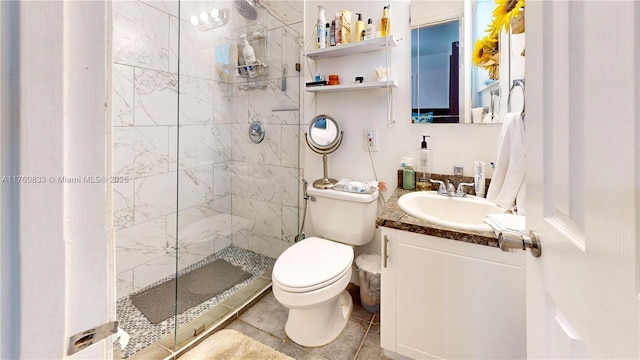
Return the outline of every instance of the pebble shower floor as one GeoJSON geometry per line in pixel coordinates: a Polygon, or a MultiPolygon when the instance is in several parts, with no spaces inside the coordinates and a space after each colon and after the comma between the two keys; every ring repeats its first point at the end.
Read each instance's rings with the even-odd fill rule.
{"type": "MultiPolygon", "coordinates": [[[[240,267],[253,276],[220,294],[178,315],[178,327],[179,327],[198,317],[226,299],[247,284],[269,269],[273,267],[275,259],[231,245],[180,271],[179,275],[186,273],[211,262],[217,259],[224,259],[232,264],[240,267]]],[[[175,327],[175,316],[154,325],[131,303],[129,295],[117,300],[117,317],[120,327],[130,335],[130,340],[128,344],[122,351],[122,358],[125,359],[131,356],[158,341],[164,336],[173,332],[175,327]]],[[[138,291],[139,292],[175,277],[174,273],[173,275],[150,285],[138,291]]]]}

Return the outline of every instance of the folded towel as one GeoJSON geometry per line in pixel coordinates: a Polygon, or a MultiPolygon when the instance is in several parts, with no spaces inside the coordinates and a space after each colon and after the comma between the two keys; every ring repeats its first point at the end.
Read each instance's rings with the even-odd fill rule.
{"type": "Polygon", "coordinates": [[[526,217],[522,215],[509,214],[505,213],[506,214],[493,214],[487,215],[483,221],[491,226],[498,237],[502,231],[507,231],[515,232],[523,234],[526,233],[526,217]]]}
{"type": "Polygon", "coordinates": [[[524,125],[521,113],[508,113],[503,124],[499,142],[498,153],[496,164],[496,168],[492,177],[486,198],[507,209],[517,208],[518,214],[524,214],[524,196],[525,164],[524,125]],[[518,199],[522,203],[516,203],[518,199]]]}
{"type": "Polygon", "coordinates": [[[348,179],[341,179],[334,185],[333,189],[339,191],[358,193],[371,193],[375,192],[378,188],[378,182],[374,180],[365,182],[355,181],[348,179]]]}

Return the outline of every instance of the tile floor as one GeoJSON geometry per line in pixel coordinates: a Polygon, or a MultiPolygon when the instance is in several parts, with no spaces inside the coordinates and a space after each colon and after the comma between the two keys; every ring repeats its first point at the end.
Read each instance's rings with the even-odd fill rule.
{"type": "Polygon", "coordinates": [[[351,294],[354,301],[354,309],[345,329],[338,339],[327,345],[315,348],[303,347],[292,342],[286,335],[284,331],[284,326],[287,316],[287,309],[279,304],[271,292],[250,308],[240,315],[238,319],[232,322],[227,328],[236,330],[298,360],[366,360],[389,359],[383,355],[383,351],[380,347],[380,323],[379,314],[371,314],[360,305],[359,288],[350,283],[348,290],[351,294]]]}
{"type": "MultiPolygon", "coordinates": [[[[232,245],[180,271],[180,275],[218,259],[224,259],[250,273],[251,277],[220,294],[184,312],[177,317],[179,328],[184,328],[182,332],[193,332],[193,327],[189,326],[192,321],[198,322],[202,315],[219,305],[226,311],[218,311],[218,313],[225,313],[234,310],[234,307],[223,306],[234,294],[243,293],[242,289],[249,287],[249,293],[243,297],[250,296],[254,290],[250,285],[266,271],[269,277],[266,281],[270,282],[270,271],[275,263],[275,259],[232,245]]],[[[120,355],[123,359],[132,358],[140,352],[158,342],[169,349],[173,349],[173,333],[175,329],[175,316],[157,324],[152,324],[133,304],[128,296],[117,300],[117,318],[119,322],[119,326],[131,336],[129,343],[122,351],[120,355]]],[[[176,277],[173,275],[148,286],[147,288],[176,277]]],[[[151,358],[142,353],[142,358],[151,358]]],[[[262,283],[255,285],[260,287],[262,283]]]]}

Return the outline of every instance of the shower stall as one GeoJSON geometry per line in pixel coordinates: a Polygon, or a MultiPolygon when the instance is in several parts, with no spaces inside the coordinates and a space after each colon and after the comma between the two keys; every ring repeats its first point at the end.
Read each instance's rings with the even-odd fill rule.
{"type": "Polygon", "coordinates": [[[302,127],[300,109],[300,73],[296,70],[301,62],[303,1],[246,0],[226,1],[130,1],[112,2],[112,172],[129,180],[113,186],[113,221],[116,237],[117,313],[120,328],[131,337],[120,353],[121,358],[134,358],[146,352],[163,358],[231,314],[270,285],[270,269],[278,255],[292,244],[299,229],[300,173],[299,155],[302,127]],[[239,61],[242,57],[241,34],[245,34],[256,52],[255,74],[249,74],[239,61]],[[228,263],[228,269],[245,274],[232,282],[229,273],[218,268],[205,272],[214,263],[228,263]],[[255,143],[251,135],[256,123],[264,139],[255,143]]]}

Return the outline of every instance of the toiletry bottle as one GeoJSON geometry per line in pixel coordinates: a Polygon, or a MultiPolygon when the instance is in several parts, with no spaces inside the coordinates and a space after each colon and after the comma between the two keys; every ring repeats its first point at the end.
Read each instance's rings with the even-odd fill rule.
{"type": "Polygon", "coordinates": [[[481,161],[474,161],[474,180],[475,190],[476,196],[481,197],[485,197],[485,163],[481,161]]]}
{"type": "Polygon", "coordinates": [[[381,21],[381,29],[380,29],[382,38],[383,37],[385,37],[391,33],[390,30],[389,8],[389,6],[384,6],[383,11],[383,13],[381,21]]]}
{"type": "Polygon", "coordinates": [[[325,47],[329,47],[330,45],[330,25],[331,24],[327,23],[325,25],[325,47]]]}
{"type": "Polygon", "coordinates": [[[429,179],[431,176],[431,151],[428,147],[426,139],[430,135],[423,135],[421,145],[417,152],[417,157],[418,161],[417,166],[417,172],[419,173],[416,187],[420,190],[430,190],[431,186],[429,179]]]}
{"type": "Polygon", "coordinates": [[[368,23],[365,28],[365,40],[367,40],[375,38],[376,31],[375,27],[372,22],[372,20],[370,17],[368,20],[368,23]]]}
{"type": "Polygon", "coordinates": [[[256,58],[255,53],[253,48],[249,43],[247,39],[247,35],[243,33],[240,37],[242,38],[243,42],[243,55],[245,62],[247,65],[251,65],[255,63],[256,62],[256,58]]]}
{"type": "Polygon", "coordinates": [[[244,58],[239,45],[238,45],[236,50],[237,54],[237,59],[239,75],[243,77],[245,77],[249,75],[247,69],[244,58]]]}
{"type": "Polygon", "coordinates": [[[330,30],[330,46],[334,46],[336,45],[335,38],[335,20],[332,20],[330,30]]]}
{"type": "Polygon", "coordinates": [[[325,12],[325,8],[321,5],[318,5],[318,16],[317,23],[323,24],[323,27],[326,22],[325,12]]]}
{"type": "Polygon", "coordinates": [[[397,172],[399,173],[397,175],[398,179],[398,187],[403,187],[403,173],[406,166],[407,161],[407,157],[402,157],[401,159],[400,166],[397,172]]]}
{"type": "Polygon", "coordinates": [[[325,48],[326,42],[326,38],[325,34],[326,34],[324,26],[325,26],[324,23],[320,23],[318,20],[317,26],[318,48],[325,48]]]}
{"type": "Polygon", "coordinates": [[[362,14],[360,13],[356,13],[358,17],[358,18],[355,24],[355,41],[357,42],[361,40],[361,35],[364,29],[364,23],[362,20],[362,14]]]}
{"type": "Polygon", "coordinates": [[[243,34],[240,36],[244,43],[243,50],[243,57],[246,65],[249,65],[246,67],[249,77],[254,77],[258,75],[253,65],[256,61],[255,53],[253,47],[249,43],[247,39],[247,34],[243,34]]]}
{"type": "Polygon", "coordinates": [[[415,173],[413,169],[412,159],[408,157],[408,159],[403,172],[403,189],[407,190],[411,190],[415,188],[415,173]]]}
{"type": "Polygon", "coordinates": [[[338,45],[342,43],[342,18],[341,13],[336,13],[335,16],[335,44],[338,45]]]}
{"type": "Polygon", "coordinates": [[[361,41],[364,41],[366,36],[366,31],[364,30],[362,30],[360,38],[361,41]]]}

